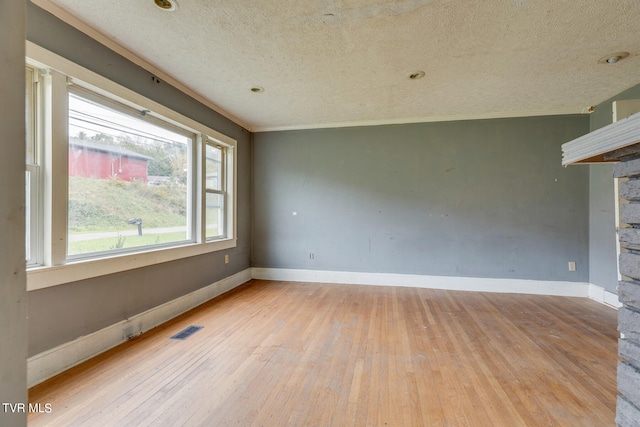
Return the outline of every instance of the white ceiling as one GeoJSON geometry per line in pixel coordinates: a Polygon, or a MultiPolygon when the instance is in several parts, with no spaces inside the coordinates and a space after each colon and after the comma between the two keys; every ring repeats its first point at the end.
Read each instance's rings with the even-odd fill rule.
{"type": "Polygon", "coordinates": [[[124,47],[215,105],[216,109],[254,131],[390,123],[553,114],[579,113],[640,82],[640,0],[352,0],[180,0],[176,12],[161,11],[152,0],[38,0],[34,2],[100,39],[95,30],[107,37],[103,41],[124,47]],[[613,65],[598,64],[600,57],[619,51],[631,52],[629,57],[613,65]],[[427,76],[413,81],[407,76],[422,69],[427,76]],[[264,87],[264,93],[252,93],[253,85],[264,87]]]}

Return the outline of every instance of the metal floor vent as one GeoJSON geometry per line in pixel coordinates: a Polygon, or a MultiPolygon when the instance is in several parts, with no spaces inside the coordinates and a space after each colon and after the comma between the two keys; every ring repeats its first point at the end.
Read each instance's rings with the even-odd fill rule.
{"type": "Polygon", "coordinates": [[[186,339],[193,334],[203,328],[203,326],[197,326],[191,325],[178,333],[170,337],[170,339],[180,340],[184,340],[186,339]]]}

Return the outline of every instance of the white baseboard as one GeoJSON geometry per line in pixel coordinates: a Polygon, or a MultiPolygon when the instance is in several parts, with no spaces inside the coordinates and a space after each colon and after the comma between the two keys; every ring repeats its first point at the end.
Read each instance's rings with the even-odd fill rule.
{"type": "Polygon", "coordinates": [[[582,282],[550,281],[515,279],[459,277],[398,274],[327,271],[292,269],[281,269],[261,268],[253,267],[252,272],[253,279],[312,282],[392,286],[398,286],[467,291],[534,294],[560,296],[589,297],[590,284],[582,282]]]}
{"type": "Polygon", "coordinates": [[[217,282],[117,323],[88,335],[33,356],[27,360],[27,374],[28,388],[36,385],[86,360],[112,348],[181,314],[250,280],[253,271],[249,268],[217,282]]]}
{"type": "Polygon", "coordinates": [[[597,302],[601,303],[616,309],[622,307],[622,304],[619,302],[618,295],[608,291],[601,287],[590,283],[588,297],[593,300],[597,302]]]}

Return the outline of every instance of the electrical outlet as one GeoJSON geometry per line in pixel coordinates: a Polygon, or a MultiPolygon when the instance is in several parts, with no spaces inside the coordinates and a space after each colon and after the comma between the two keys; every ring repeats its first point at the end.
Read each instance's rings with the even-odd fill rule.
{"type": "Polygon", "coordinates": [[[229,263],[229,255],[225,255],[224,258],[224,263],[227,264],[229,263]]]}
{"type": "Polygon", "coordinates": [[[312,251],[309,255],[309,258],[313,260],[314,258],[315,260],[315,255],[312,251]]]}
{"type": "Polygon", "coordinates": [[[568,263],[568,267],[569,271],[576,271],[576,263],[573,261],[569,261],[568,263]]]}

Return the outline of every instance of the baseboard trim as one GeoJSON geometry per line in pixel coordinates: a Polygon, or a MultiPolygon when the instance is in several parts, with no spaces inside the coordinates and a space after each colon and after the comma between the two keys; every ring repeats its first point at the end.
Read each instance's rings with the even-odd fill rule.
{"type": "Polygon", "coordinates": [[[200,289],[95,332],[79,338],[33,356],[27,360],[27,376],[28,388],[36,385],[76,365],[116,346],[173,318],[252,279],[252,269],[248,268],[240,272],[200,289]]]}
{"type": "Polygon", "coordinates": [[[484,292],[534,294],[560,296],[589,297],[590,284],[582,282],[552,281],[494,278],[457,277],[399,274],[328,271],[293,269],[278,269],[253,267],[252,272],[253,279],[310,282],[317,282],[370,285],[414,287],[437,289],[484,292]]]}
{"type": "Polygon", "coordinates": [[[608,291],[601,287],[597,285],[589,283],[589,289],[588,298],[595,301],[616,309],[619,309],[623,305],[619,302],[618,295],[608,291]]]}

